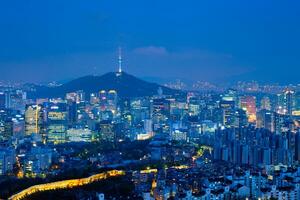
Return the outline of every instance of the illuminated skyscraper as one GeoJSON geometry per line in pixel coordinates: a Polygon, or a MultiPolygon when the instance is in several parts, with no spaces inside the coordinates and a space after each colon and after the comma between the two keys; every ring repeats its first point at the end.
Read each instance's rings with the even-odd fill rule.
{"type": "Polygon", "coordinates": [[[113,90],[109,90],[108,92],[104,90],[101,90],[99,93],[99,103],[100,109],[102,112],[111,113],[108,115],[112,115],[114,118],[118,113],[118,107],[117,102],[118,104],[118,98],[117,91],[113,90]]]}
{"type": "Polygon", "coordinates": [[[48,124],[47,130],[48,142],[58,143],[62,143],[66,141],[67,123],[68,123],[67,108],[66,103],[51,103],[49,107],[48,106],[47,119],[47,126],[48,124]]]}
{"type": "Polygon", "coordinates": [[[262,110],[257,113],[257,117],[256,126],[258,128],[263,128],[268,130],[272,132],[275,132],[275,127],[276,123],[275,118],[275,113],[271,111],[267,110],[263,109],[265,110],[262,110]]]}
{"type": "Polygon", "coordinates": [[[233,101],[234,103],[234,107],[237,107],[237,102],[238,104],[237,99],[237,91],[234,89],[228,89],[226,93],[222,96],[222,100],[225,101],[233,101]]]}
{"type": "Polygon", "coordinates": [[[90,103],[91,105],[95,105],[99,103],[99,99],[97,94],[95,93],[91,93],[90,96],[90,103]]]}
{"type": "Polygon", "coordinates": [[[248,117],[248,121],[251,123],[255,122],[256,120],[256,98],[253,96],[243,96],[241,97],[240,98],[240,107],[246,111],[248,117]]]}
{"type": "Polygon", "coordinates": [[[103,112],[104,111],[107,109],[107,92],[105,90],[101,90],[99,93],[99,102],[100,108],[103,112]]]}
{"type": "Polygon", "coordinates": [[[287,90],[284,92],[285,96],[285,102],[287,113],[290,117],[291,116],[293,111],[294,105],[294,96],[295,92],[292,90],[287,90]]]}
{"type": "Polygon", "coordinates": [[[189,97],[188,109],[189,113],[191,116],[195,116],[199,115],[200,111],[200,107],[198,99],[195,97],[191,97],[190,99],[189,97]]]}
{"type": "Polygon", "coordinates": [[[149,119],[150,117],[150,101],[147,99],[139,98],[135,98],[137,99],[132,99],[130,103],[130,112],[132,115],[132,120],[133,124],[137,124],[146,119],[149,119]]]}
{"type": "Polygon", "coordinates": [[[170,102],[165,99],[161,98],[157,99],[153,99],[152,103],[151,108],[152,117],[154,125],[154,129],[161,127],[162,124],[166,122],[168,115],[169,117],[170,106],[170,102]]]}
{"type": "Polygon", "coordinates": [[[118,97],[117,92],[114,90],[110,90],[109,92],[108,90],[107,99],[108,108],[114,115],[117,111],[117,109],[118,97]]]}
{"type": "Polygon", "coordinates": [[[25,110],[25,108],[26,92],[24,92],[20,90],[16,90],[16,91],[8,93],[7,94],[7,98],[6,102],[7,108],[12,108],[10,109],[21,111],[23,114],[25,110]]]}
{"type": "Polygon", "coordinates": [[[11,139],[11,138],[13,135],[13,119],[11,118],[9,118],[5,120],[4,125],[4,131],[1,137],[1,140],[7,140],[11,139]]]}
{"type": "Polygon", "coordinates": [[[78,103],[84,102],[85,100],[85,92],[83,90],[79,90],[79,91],[67,93],[66,96],[66,100],[71,101],[78,103]]]}
{"type": "Polygon", "coordinates": [[[65,98],[68,102],[73,101],[71,102],[76,102],[77,100],[77,94],[74,92],[70,92],[72,93],[67,93],[65,98]]]}
{"type": "Polygon", "coordinates": [[[235,112],[235,116],[234,123],[236,128],[243,128],[247,126],[248,124],[247,116],[245,111],[242,109],[237,109],[235,112]]]}
{"type": "Polygon", "coordinates": [[[80,103],[85,101],[85,92],[82,90],[80,90],[76,92],[76,98],[77,96],[76,101],[78,103],[80,103]]]}
{"type": "Polygon", "coordinates": [[[290,117],[293,113],[294,103],[294,98],[295,92],[293,90],[287,89],[283,91],[283,93],[277,95],[277,112],[280,114],[289,115],[290,117]]]}
{"type": "Polygon", "coordinates": [[[109,142],[114,142],[116,137],[114,128],[114,124],[110,123],[112,122],[108,120],[103,120],[105,121],[101,121],[99,125],[100,131],[100,135],[101,139],[102,139],[109,142]]]}
{"type": "Polygon", "coordinates": [[[15,137],[23,137],[24,133],[24,117],[21,115],[13,115],[11,116],[6,118],[3,123],[3,130],[0,132],[2,132],[0,136],[0,141],[4,141],[9,140],[14,136],[15,137]]]}
{"type": "Polygon", "coordinates": [[[229,127],[230,127],[234,126],[235,120],[235,102],[233,100],[229,100],[230,99],[226,100],[221,100],[219,104],[220,108],[221,108],[223,115],[223,122],[222,122],[224,126],[229,127]]]}
{"type": "Polygon", "coordinates": [[[92,140],[92,134],[91,130],[90,130],[86,128],[72,128],[67,130],[67,140],[70,142],[91,142],[92,140]]]}
{"type": "Polygon", "coordinates": [[[19,138],[24,136],[25,131],[24,127],[25,129],[25,123],[23,115],[16,114],[18,115],[13,116],[12,120],[13,122],[13,136],[15,137],[19,137],[19,138]]]}
{"type": "Polygon", "coordinates": [[[293,115],[295,115],[300,116],[300,92],[296,92],[294,96],[294,102],[293,115]]]}
{"type": "Polygon", "coordinates": [[[43,114],[42,107],[39,105],[26,105],[25,114],[25,134],[27,135],[36,134],[40,134],[43,122],[43,114]]]}
{"type": "Polygon", "coordinates": [[[266,96],[265,96],[261,99],[261,103],[260,108],[262,111],[263,109],[267,110],[271,110],[271,105],[270,98],[266,96]]]}

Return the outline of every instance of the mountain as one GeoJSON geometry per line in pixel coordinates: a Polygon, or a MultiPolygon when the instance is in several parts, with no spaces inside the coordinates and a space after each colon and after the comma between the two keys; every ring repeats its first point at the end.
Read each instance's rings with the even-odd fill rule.
{"type": "Polygon", "coordinates": [[[57,87],[37,86],[35,87],[35,91],[29,93],[29,97],[34,98],[61,97],[65,97],[65,94],[69,92],[74,92],[79,90],[83,90],[87,94],[100,92],[98,91],[102,90],[110,90],[112,89],[117,91],[120,97],[134,97],[151,96],[157,94],[159,88],[162,88],[164,94],[173,94],[182,93],[181,91],[175,90],[162,86],[158,84],[145,81],[124,72],[120,74],[114,72],[110,72],[100,76],[86,76],[73,80],[62,85],[57,87]]]}

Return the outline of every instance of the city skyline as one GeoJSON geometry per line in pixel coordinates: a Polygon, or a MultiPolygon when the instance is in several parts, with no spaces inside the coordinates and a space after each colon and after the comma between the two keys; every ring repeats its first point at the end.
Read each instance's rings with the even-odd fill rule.
{"type": "Polygon", "coordinates": [[[202,200],[257,199],[300,200],[300,82],[298,77],[300,73],[300,13],[300,1],[259,0],[246,1],[234,0],[201,1],[197,0],[184,1],[174,0],[131,1],[31,0],[24,1],[12,0],[0,3],[0,199],[18,200],[35,199],[50,200],[54,199],[103,200],[109,199],[160,200],[202,200]]]}

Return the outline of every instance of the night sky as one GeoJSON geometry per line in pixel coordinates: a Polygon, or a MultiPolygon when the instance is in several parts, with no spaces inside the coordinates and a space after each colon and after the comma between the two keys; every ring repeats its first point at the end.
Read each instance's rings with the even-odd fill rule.
{"type": "Polygon", "coordinates": [[[54,80],[66,80],[90,74],[100,74],[117,70],[117,46],[122,45],[124,54],[124,70],[139,77],[155,77],[163,79],[178,78],[193,80],[206,80],[216,82],[238,80],[249,80],[254,79],[265,82],[298,83],[300,74],[300,1],[296,0],[193,0],[180,1],[174,0],[77,0],[9,0],[0,2],[0,79],[33,82],[44,82],[54,80]]]}

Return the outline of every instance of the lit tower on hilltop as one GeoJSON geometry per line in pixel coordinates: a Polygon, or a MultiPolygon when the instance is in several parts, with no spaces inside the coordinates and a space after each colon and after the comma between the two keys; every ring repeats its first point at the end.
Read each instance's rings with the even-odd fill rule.
{"type": "Polygon", "coordinates": [[[122,51],[121,47],[119,47],[118,52],[118,69],[117,74],[118,76],[121,75],[122,71],[122,51]]]}

